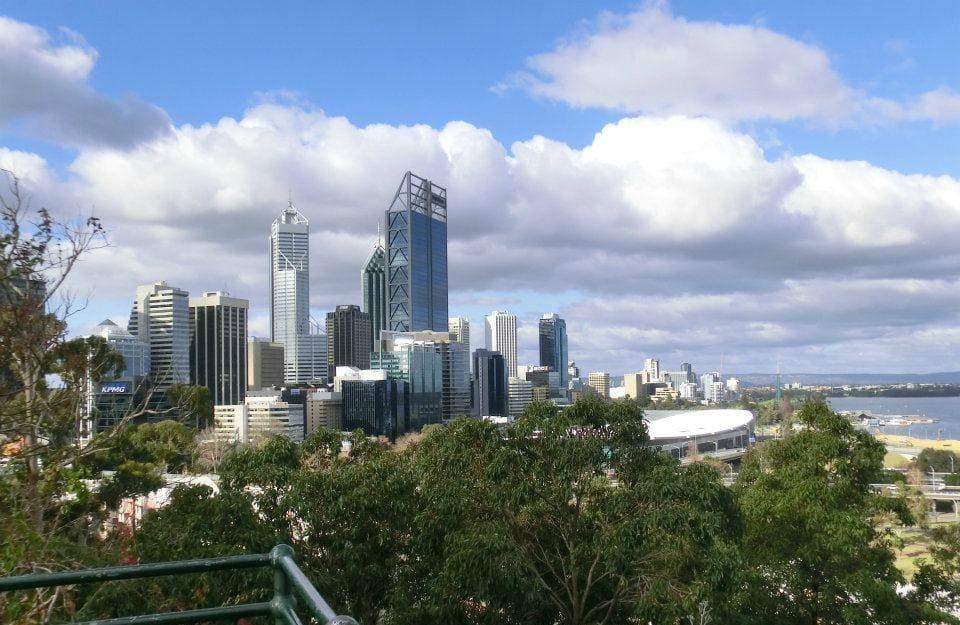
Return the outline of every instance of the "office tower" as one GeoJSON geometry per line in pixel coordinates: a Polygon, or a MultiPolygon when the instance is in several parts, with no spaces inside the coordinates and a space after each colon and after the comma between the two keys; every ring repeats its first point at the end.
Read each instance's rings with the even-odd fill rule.
{"type": "Polygon", "coordinates": [[[463,344],[468,356],[470,352],[470,325],[468,320],[461,316],[448,318],[448,330],[453,340],[463,344]]]}
{"type": "Polygon", "coordinates": [[[447,194],[445,189],[407,171],[390,206],[386,212],[387,236],[386,246],[388,307],[387,312],[387,329],[392,331],[447,330],[448,309],[447,258],[447,194]]]}
{"type": "Polygon", "coordinates": [[[568,352],[566,322],[555,313],[550,313],[542,316],[539,322],[539,339],[540,365],[549,367],[560,374],[560,385],[566,389],[569,379],[567,368],[568,358],[568,352]]]}
{"type": "Polygon", "coordinates": [[[298,363],[299,379],[297,383],[309,383],[314,384],[328,381],[328,337],[319,331],[319,327],[311,320],[309,334],[298,336],[298,343],[300,347],[298,355],[298,363]]]}
{"type": "Polygon", "coordinates": [[[365,369],[369,368],[372,343],[371,338],[371,320],[369,314],[361,311],[360,307],[355,305],[338,305],[334,311],[327,313],[326,318],[327,362],[327,371],[335,370],[339,366],[349,366],[365,369]]]}
{"type": "Polygon", "coordinates": [[[282,386],[284,381],[284,368],[283,347],[282,343],[275,343],[254,337],[248,341],[247,350],[247,390],[257,390],[282,386]]]}
{"type": "Polygon", "coordinates": [[[741,381],[737,378],[728,378],[725,382],[725,388],[727,397],[732,400],[738,400],[741,392],[741,381]]]}
{"type": "Polygon", "coordinates": [[[644,371],[648,373],[648,382],[657,382],[662,380],[659,360],[652,358],[647,358],[644,362],[644,371]]]}
{"type": "Polygon", "coordinates": [[[201,297],[189,298],[190,345],[190,383],[208,387],[213,405],[235,405],[243,402],[246,390],[247,366],[247,335],[249,302],[244,299],[234,298],[223,292],[206,292],[201,297]]]}
{"type": "Polygon", "coordinates": [[[337,431],[342,431],[343,409],[342,393],[326,391],[314,391],[307,394],[306,403],[306,436],[320,429],[325,429],[337,431]]]}
{"type": "Polygon", "coordinates": [[[494,311],[485,318],[486,350],[499,352],[503,357],[507,366],[508,376],[517,377],[517,320],[515,315],[501,311],[494,311]]]}
{"type": "Polygon", "coordinates": [[[640,371],[635,373],[628,373],[624,375],[624,392],[625,396],[634,399],[638,399],[647,396],[645,385],[644,376],[640,371]]]}
{"type": "Polygon", "coordinates": [[[81,409],[79,441],[81,445],[86,444],[93,435],[108,428],[134,412],[145,397],[145,387],[143,383],[150,370],[149,348],[146,344],[108,319],[94,327],[90,336],[98,336],[104,339],[111,350],[118,353],[123,357],[124,365],[123,370],[117,375],[111,375],[95,385],[88,380],[84,404],[81,409]]]}
{"type": "Polygon", "coordinates": [[[568,381],[575,379],[580,377],[580,370],[576,365],[574,361],[569,361],[567,367],[568,377],[568,381]]]}
{"type": "Polygon", "coordinates": [[[561,396],[560,377],[560,373],[555,371],[550,366],[526,366],[522,376],[516,376],[531,382],[535,393],[539,399],[557,398],[561,396]]]}
{"type": "Polygon", "coordinates": [[[150,376],[155,397],[160,397],[172,384],[189,382],[190,364],[189,297],[187,292],[162,282],[137,287],[135,299],[128,324],[128,332],[147,345],[150,353],[150,376]]]}
{"type": "Polygon", "coordinates": [[[717,403],[723,400],[723,386],[718,372],[710,372],[701,375],[701,381],[700,385],[703,398],[709,402],[717,403]]]}
{"type": "Polygon", "coordinates": [[[698,388],[697,384],[689,382],[685,382],[680,384],[678,389],[680,398],[689,401],[696,401],[698,397],[698,388]]]}
{"type": "Polygon", "coordinates": [[[473,407],[475,416],[508,416],[507,391],[508,377],[506,363],[503,355],[498,352],[484,349],[476,349],[473,354],[474,388],[474,398],[473,407]]]}
{"type": "Polygon", "coordinates": [[[610,380],[609,373],[597,371],[588,373],[588,386],[592,387],[601,397],[609,398],[610,380]]]}
{"type": "Polygon", "coordinates": [[[387,329],[387,277],[385,267],[385,251],[382,245],[378,242],[374,249],[368,257],[361,272],[361,283],[362,297],[361,308],[363,312],[369,315],[371,326],[371,345],[368,351],[376,351],[381,331],[387,329]]]}
{"type": "Polygon", "coordinates": [[[310,336],[309,309],[309,222],[291,203],[272,224],[270,240],[270,272],[269,276],[271,340],[284,346],[284,381],[290,383],[306,383],[315,372],[315,365],[312,360],[313,353],[310,336]],[[304,365],[311,371],[303,371],[304,365]]]}
{"type": "Polygon", "coordinates": [[[400,379],[389,379],[385,370],[352,370],[346,366],[337,371],[338,385],[342,394],[343,410],[343,429],[349,431],[359,428],[368,436],[385,436],[393,440],[409,431],[409,383],[400,379]]]}
{"type": "Polygon", "coordinates": [[[533,402],[533,382],[515,377],[510,377],[508,380],[508,413],[511,418],[516,419],[529,404],[533,402]]]}
{"type": "Polygon", "coordinates": [[[214,405],[214,425],[216,436],[222,440],[237,443],[255,443],[276,436],[284,436],[296,441],[302,441],[304,433],[304,423],[303,406],[282,400],[279,391],[269,392],[254,392],[248,395],[242,403],[231,405],[214,405]]]}

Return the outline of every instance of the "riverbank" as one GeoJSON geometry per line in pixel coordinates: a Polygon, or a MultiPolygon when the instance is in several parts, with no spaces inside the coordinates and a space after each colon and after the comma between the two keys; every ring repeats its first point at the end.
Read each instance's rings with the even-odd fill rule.
{"type": "Polygon", "coordinates": [[[875,437],[886,444],[890,447],[911,448],[916,448],[921,449],[926,448],[943,449],[960,452],[960,440],[956,439],[938,439],[922,438],[897,434],[881,433],[876,433],[875,437]]]}

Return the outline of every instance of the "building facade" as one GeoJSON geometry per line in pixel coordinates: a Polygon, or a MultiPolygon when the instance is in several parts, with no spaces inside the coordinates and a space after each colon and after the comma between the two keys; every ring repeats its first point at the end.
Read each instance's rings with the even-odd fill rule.
{"type": "Polygon", "coordinates": [[[447,234],[447,190],[407,171],[385,216],[387,227],[386,255],[387,273],[387,329],[401,332],[425,330],[447,331],[448,313],[447,234]]]}
{"type": "Polygon", "coordinates": [[[291,203],[272,224],[270,239],[270,272],[269,277],[271,342],[281,343],[284,348],[284,381],[288,383],[306,383],[316,374],[317,366],[312,360],[316,355],[316,350],[310,338],[309,297],[309,222],[291,203]]]}
{"type": "MultiPolygon", "coordinates": [[[[343,403],[343,430],[350,431],[360,428],[369,436],[384,436],[393,440],[409,431],[409,386],[406,381],[398,379],[389,379],[383,370],[368,371],[358,371],[338,380],[343,403]]],[[[336,377],[341,377],[339,370],[336,377]]]]}
{"type": "Polygon", "coordinates": [[[516,316],[504,311],[494,311],[485,318],[485,328],[486,350],[499,352],[504,359],[507,367],[508,377],[517,377],[517,321],[516,316]]]}
{"type": "Polygon", "coordinates": [[[387,288],[386,257],[384,247],[378,242],[374,249],[368,257],[361,272],[361,308],[363,312],[369,315],[371,326],[371,345],[368,351],[374,351],[382,330],[387,330],[387,288]]]}
{"type": "Polygon", "coordinates": [[[266,340],[253,337],[249,340],[247,346],[247,390],[258,390],[266,388],[278,388],[284,384],[284,367],[283,344],[270,342],[266,340]]]}
{"type": "Polygon", "coordinates": [[[370,356],[372,347],[371,332],[371,318],[369,314],[361,311],[360,307],[355,305],[340,305],[326,315],[327,371],[335,370],[338,366],[349,366],[367,370],[370,366],[370,356]]]}
{"type": "Polygon", "coordinates": [[[190,347],[190,383],[208,387],[213,405],[233,405],[243,403],[247,382],[247,339],[249,302],[244,299],[230,297],[228,293],[208,292],[199,297],[189,299],[190,347]]]}
{"type": "Polygon", "coordinates": [[[560,384],[562,388],[566,389],[569,380],[568,367],[568,351],[566,322],[555,313],[543,314],[539,322],[539,343],[540,365],[549,367],[560,374],[560,384]]]}
{"type": "Polygon", "coordinates": [[[473,392],[473,408],[475,416],[509,416],[508,403],[508,375],[506,363],[503,355],[498,352],[484,349],[476,349],[473,354],[474,387],[473,392]]]}
{"type": "Polygon", "coordinates": [[[467,352],[469,362],[470,344],[470,327],[469,320],[461,316],[448,318],[448,331],[451,335],[451,339],[462,344],[467,352]]]}
{"type": "Polygon", "coordinates": [[[509,417],[516,419],[529,404],[533,402],[533,386],[532,382],[515,377],[510,377],[508,380],[508,409],[509,417]]]}
{"type": "Polygon", "coordinates": [[[339,431],[343,430],[343,408],[342,393],[327,391],[315,391],[307,394],[305,405],[306,409],[306,436],[320,429],[339,431]]]}
{"type": "Polygon", "coordinates": [[[279,392],[272,393],[260,393],[246,397],[244,403],[232,405],[214,405],[214,425],[216,436],[224,441],[243,444],[254,443],[276,436],[284,436],[296,441],[302,441],[304,432],[304,422],[303,407],[298,404],[282,401],[279,392]]]}
{"type": "Polygon", "coordinates": [[[162,395],[173,384],[190,382],[190,364],[189,296],[187,292],[162,282],[138,287],[127,329],[129,333],[148,346],[150,357],[150,378],[154,396],[162,395]]]}
{"type": "Polygon", "coordinates": [[[592,388],[602,397],[609,398],[610,392],[610,378],[609,373],[605,372],[595,371],[588,374],[588,385],[592,388]]]}

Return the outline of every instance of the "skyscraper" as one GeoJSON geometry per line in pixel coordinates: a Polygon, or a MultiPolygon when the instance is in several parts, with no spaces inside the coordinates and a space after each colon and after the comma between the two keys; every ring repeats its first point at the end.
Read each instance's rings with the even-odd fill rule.
{"type": "Polygon", "coordinates": [[[503,357],[507,366],[508,377],[516,377],[517,373],[517,321],[516,316],[504,311],[494,311],[485,318],[485,334],[487,350],[499,352],[503,357]]]}
{"type": "Polygon", "coordinates": [[[350,366],[368,370],[370,364],[371,344],[371,322],[370,315],[361,311],[360,307],[355,305],[338,305],[335,310],[326,314],[327,360],[327,371],[335,371],[337,366],[350,366]]]}
{"type": "Polygon", "coordinates": [[[249,302],[244,299],[230,297],[228,293],[216,292],[206,292],[200,297],[189,299],[190,343],[190,375],[191,383],[208,387],[213,405],[236,404],[243,403],[246,394],[247,360],[247,335],[249,302]]]}
{"type": "Polygon", "coordinates": [[[448,330],[452,339],[463,344],[468,354],[470,351],[470,325],[468,320],[461,316],[448,318],[448,330]]]}
{"type": "Polygon", "coordinates": [[[591,387],[602,397],[609,398],[610,380],[609,373],[605,372],[596,371],[588,373],[588,385],[591,387]]]}
{"type": "Polygon", "coordinates": [[[265,388],[278,387],[282,386],[284,381],[284,367],[283,344],[270,342],[264,339],[251,338],[247,347],[247,390],[260,390],[265,388]]]}
{"type": "Polygon", "coordinates": [[[286,382],[295,383],[306,382],[312,373],[303,370],[305,352],[309,352],[309,332],[309,222],[291,203],[272,224],[270,240],[270,309],[271,341],[284,344],[284,377],[286,382]]]}
{"type": "Polygon", "coordinates": [[[385,216],[387,227],[386,257],[387,263],[387,329],[392,331],[447,330],[448,309],[447,258],[447,190],[407,171],[385,216]]]}
{"type": "Polygon", "coordinates": [[[148,346],[150,357],[150,376],[155,396],[161,396],[172,384],[189,382],[190,365],[189,296],[187,292],[162,282],[137,287],[127,331],[148,346]]]}
{"type": "Polygon", "coordinates": [[[93,329],[91,336],[100,336],[105,340],[110,349],[123,356],[124,366],[120,373],[96,384],[89,380],[84,404],[81,413],[79,440],[81,444],[85,444],[91,436],[110,427],[128,415],[135,413],[146,396],[144,378],[149,374],[150,366],[149,348],[145,343],[108,319],[103,321],[93,329]]]}
{"type": "Polygon", "coordinates": [[[374,249],[368,257],[361,272],[361,285],[362,295],[361,310],[370,316],[371,328],[371,345],[368,351],[376,351],[381,331],[387,329],[387,278],[385,268],[385,251],[382,245],[378,242],[374,249]]]}
{"type": "Polygon", "coordinates": [[[508,378],[504,356],[498,352],[481,349],[476,349],[473,354],[474,384],[474,414],[478,416],[508,416],[508,378]]]}
{"type": "Polygon", "coordinates": [[[550,313],[542,316],[539,322],[539,341],[540,365],[550,367],[551,370],[560,373],[560,388],[566,389],[569,380],[567,368],[568,347],[567,343],[566,322],[555,313],[550,313]]]}

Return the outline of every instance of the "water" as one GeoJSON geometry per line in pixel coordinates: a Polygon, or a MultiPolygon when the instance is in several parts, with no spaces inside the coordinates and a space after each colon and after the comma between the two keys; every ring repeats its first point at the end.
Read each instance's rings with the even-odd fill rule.
{"type": "Polygon", "coordinates": [[[832,397],[827,400],[835,411],[845,410],[870,412],[874,414],[901,415],[920,415],[937,420],[932,424],[912,425],[908,427],[883,427],[879,431],[886,433],[897,434],[927,438],[943,438],[960,439],[960,397],[927,397],[905,398],[870,397],[832,397]]]}

